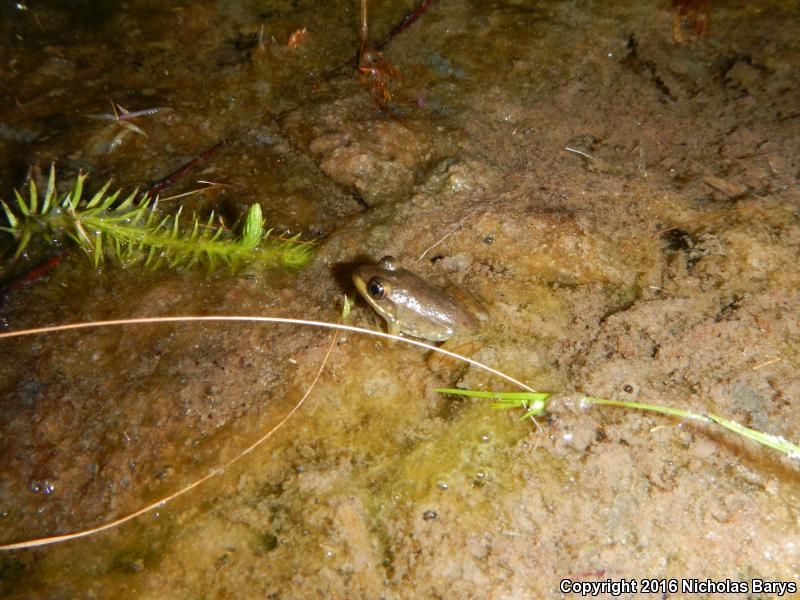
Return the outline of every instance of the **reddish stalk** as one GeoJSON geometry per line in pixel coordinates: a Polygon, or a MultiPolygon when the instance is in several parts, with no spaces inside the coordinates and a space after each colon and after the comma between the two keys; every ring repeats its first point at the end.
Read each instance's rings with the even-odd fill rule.
{"type": "Polygon", "coordinates": [[[429,9],[437,0],[423,0],[419,6],[415,10],[410,13],[384,37],[381,41],[376,44],[376,49],[380,50],[390,42],[398,35],[402,33],[407,29],[429,9]]]}
{"type": "Polygon", "coordinates": [[[0,296],[5,296],[19,291],[27,287],[59,266],[68,255],[71,250],[63,250],[56,255],[42,261],[21,275],[11,280],[9,284],[0,290],[0,296]]]}
{"type": "Polygon", "coordinates": [[[211,157],[223,146],[227,143],[227,139],[223,139],[222,141],[218,142],[182,166],[178,169],[152,185],[147,192],[147,196],[152,196],[171,186],[177,181],[211,157]]]}
{"type": "MultiPolygon", "coordinates": [[[[398,35],[402,33],[406,30],[428,10],[437,0],[423,0],[418,7],[411,12],[382,39],[374,47],[374,49],[380,51],[394,39],[398,35]]],[[[365,49],[363,39],[362,43],[354,57],[347,61],[343,66],[347,66],[358,69],[361,56],[365,49]]],[[[362,39],[364,34],[362,28],[362,39]]]]}

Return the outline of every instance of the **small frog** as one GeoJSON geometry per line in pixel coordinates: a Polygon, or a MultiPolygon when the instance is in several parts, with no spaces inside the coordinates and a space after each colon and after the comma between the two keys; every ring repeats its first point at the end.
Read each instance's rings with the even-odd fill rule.
{"type": "Polygon", "coordinates": [[[448,291],[425,280],[400,266],[394,257],[385,256],[375,265],[363,265],[354,271],[352,277],[357,289],[370,305],[386,320],[388,332],[393,334],[402,333],[435,342],[447,340],[455,335],[476,333],[479,323],[475,316],[462,301],[452,295],[448,291]]]}

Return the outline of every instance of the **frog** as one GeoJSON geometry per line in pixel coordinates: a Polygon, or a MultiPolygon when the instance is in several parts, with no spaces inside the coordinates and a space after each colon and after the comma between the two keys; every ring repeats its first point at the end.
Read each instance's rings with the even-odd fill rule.
{"type": "Polygon", "coordinates": [[[354,270],[352,279],[359,292],[375,311],[386,320],[389,334],[403,334],[433,342],[444,342],[456,336],[462,337],[476,334],[479,329],[479,317],[486,317],[480,307],[468,308],[467,303],[451,291],[430,282],[401,266],[396,258],[385,255],[378,263],[363,265],[354,270]]]}

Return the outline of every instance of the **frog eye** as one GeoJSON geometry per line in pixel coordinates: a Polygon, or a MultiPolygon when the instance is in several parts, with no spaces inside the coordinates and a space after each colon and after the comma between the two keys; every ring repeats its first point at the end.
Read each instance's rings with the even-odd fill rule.
{"type": "Polygon", "coordinates": [[[397,259],[392,256],[387,255],[382,258],[379,262],[380,267],[392,271],[397,270],[398,266],[397,259]]]}
{"type": "Polygon", "coordinates": [[[385,296],[385,289],[379,278],[373,277],[368,283],[367,289],[371,297],[376,300],[382,300],[385,296]]]}

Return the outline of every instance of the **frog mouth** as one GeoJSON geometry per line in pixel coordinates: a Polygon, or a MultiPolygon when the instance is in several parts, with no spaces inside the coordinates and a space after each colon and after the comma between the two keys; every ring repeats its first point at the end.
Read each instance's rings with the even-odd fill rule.
{"type": "Polygon", "coordinates": [[[352,280],[356,288],[361,295],[366,299],[368,295],[367,293],[365,279],[361,275],[361,269],[357,269],[359,270],[354,271],[352,276],[352,280]]]}

